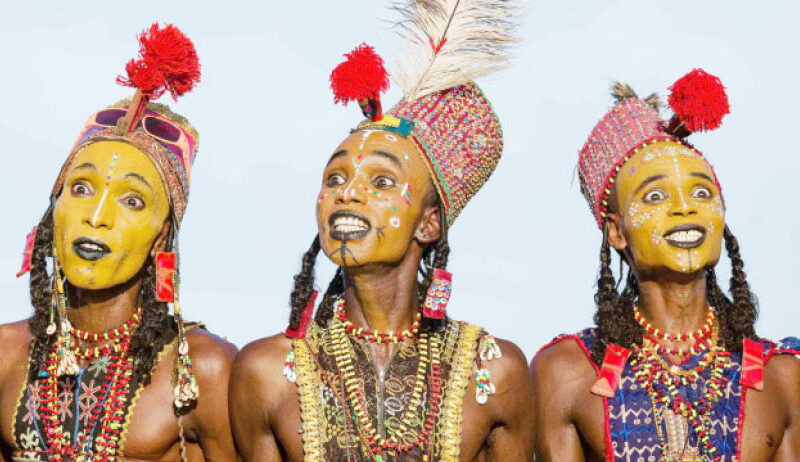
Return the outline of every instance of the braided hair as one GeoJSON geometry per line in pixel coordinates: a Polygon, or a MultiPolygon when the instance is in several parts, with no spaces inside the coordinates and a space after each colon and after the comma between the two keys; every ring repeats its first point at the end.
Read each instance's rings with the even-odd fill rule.
{"type": "MultiPolygon", "coordinates": [[[[607,225],[604,225],[600,256],[600,269],[595,296],[596,309],[594,320],[597,328],[594,342],[591,349],[592,358],[597,365],[602,364],[606,346],[611,343],[626,347],[641,343],[643,336],[643,330],[633,316],[633,306],[639,294],[639,287],[634,274],[629,268],[626,284],[621,294],[617,290],[611,267],[610,249],[607,238],[607,225]]],[[[730,352],[742,352],[743,338],[756,339],[754,325],[758,315],[757,302],[749,287],[737,240],[726,224],[723,235],[728,256],[732,264],[732,274],[729,287],[730,297],[720,288],[713,268],[705,268],[705,275],[708,303],[715,307],[719,326],[719,338],[725,349],[730,352]]],[[[628,267],[630,265],[620,252],[620,257],[628,267]]]]}
{"type": "MultiPolygon", "coordinates": [[[[446,216],[435,187],[431,184],[423,201],[423,208],[435,206],[439,208],[441,228],[440,237],[436,242],[429,245],[424,249],[418,270],[420,276],[418,296],[419,304],[423,302],[428,289],[432,281],[433,269],[446,269],[450,250],[447,238],[446,216]]],[[[321,248],[319,234],[313,240],[310,247],[303,256],[301,262],[301,270],[294,277],[294,283],[290,298],[290,305],[289,328],[294,329],[299,328],[303,311],[310,301],[314,291],[316,259],[321,248]]],[[[330,282],[316,311],[315,322],[321,327],[325,327],[333,317],[335,302],[343,296],[345,287],[344,280],[344,272],[340,266],[330,282]]],[[[421,328],[438,328],[443,325],[442,321],[425,319],[421,328]]]]}
{"type": "MultiPolygon", "coordinates": [[[[36,380],[57,333],[51,336],[47,334],[53,290],[53,282],[47,270],[47,259],[51,257],[53,249],[54,224],[53,219],[53,205],[51,204],[38,225],[31,258],[30,295],[34,311],[28,322],[32,337],[30,356],[29,380],[36,380]]],[[[154,259],[150,256],[137,276],[142,280],[139,301],[141,305],[141,322],[131,338],[130,353],[134,359],[133,375],[142,383],[149,384],[153,370],[158,358],[158,354],[163,348],[169,338],[163,334],[168,321],[168,305],[156,299],[156,272],[154,259]]],[[[56,309],[56,323],[61,323],[56,309]]],[[[172,247],[168,242],[166,251],[172,247]]]]}

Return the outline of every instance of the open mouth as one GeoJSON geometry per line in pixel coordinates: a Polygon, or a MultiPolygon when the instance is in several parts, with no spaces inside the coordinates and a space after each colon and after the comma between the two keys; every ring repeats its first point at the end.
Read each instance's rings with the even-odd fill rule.
{"type": "Polygon", "coordinates": [[[73,241],[72,246],[73,251],[81,258],[88,261],[96,261],[111,253],[111,249],[106,244],[99,240],[86,237],[82,237],[73,241]]]}
{"type": "Polygon", "coordinates": [[[675,247],[686,249],[690,249],[698,247],[704,242],[706,235],[706,230],[702,226],[696,225],[680,225],[671,229],[664,234],[664,238],[667,243],[675,247]]]}
{"type": "Polygon", "coordinates": [[[335,240],[348,241],[359,239],[367,235],[371,228],[369,221],[361,214],[351,211],[344,210],[335,212],[329,217],[330,237],[335,240]]]}

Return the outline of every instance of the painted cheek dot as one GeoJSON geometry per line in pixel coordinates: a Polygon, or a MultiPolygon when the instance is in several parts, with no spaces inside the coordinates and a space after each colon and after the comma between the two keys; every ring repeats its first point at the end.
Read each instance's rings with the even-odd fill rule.
{"type": "Polygon", "coordinates": [[[390,134],[386,134],[385,137],[388,140],[392,142],[396,142],[397,140],[397,139],[394,135],[390,134]]]}
{"type": "Polygon", "coordinates": [[[392,227],[396,228],[400,226],[400,219],[397,217],[391,217],[390,219],[390,223],[392,227]]]}

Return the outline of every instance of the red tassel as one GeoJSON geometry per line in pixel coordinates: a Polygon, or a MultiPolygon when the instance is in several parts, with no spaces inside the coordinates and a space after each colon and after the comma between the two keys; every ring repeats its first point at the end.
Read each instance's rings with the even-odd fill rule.
{"type": "Polygon", "coordinates": [[[336,67],[330,75],[331,88],[334,94],[334,102],[346,105],[351,101],[359,101],[365,115],[373,120],[380,120],[382,116],[380,108],[380,93],[386,91],[389,87],[388,73],[385,69],[383,59],[375,52],[374,48],[363,43],[344,55],[347,59],[336,67]],[[364,102],[372,103],[371,107],[364,102]]]}
{"type": "Polygon", "coordinates": [[[35,241],[35,237],[37,229],[35,225],[29,234],[26,235],[26,242],[23,254],[23,260],[22,265],[20,271],[16,273],[17,279],[31,270],[31,265],[32,253],[35,241]]]}
{"type": "Polygon", "coordinates": [[[701,69],[694,69],[669,87],[671,91],[668,101],[678,120],[671,121],[670,127],[674,129],[681,127],[690,132],[713,130],[719,127],[724,116],[729,113],[729,104],[725,89],[719,78],[707,73],[701,69]]]}
{"type": "Polygon", "coordinates": [[[117,76],[117,82],[121,85],[138,88],[148,100],[154,100],[161,96],[166,91],[170,92],[174,100],[191,90],[200,80],[200,65],[193,42],[175,26],[168,24],[161,28],[158,23],[154,23],[149,29],[143,31],[138,38],[140,43],[139,58],[130,60],[126,66],[127,77],[117,76]]]}
{"type": "Polygon", "coordinates": [[[171,252],[158,252],[156,256],[156,296],[159,301],[170,303],[174,301],[174,290],[176,262],[176,255],[171,252]]]}
{"type": "Polygon", "coordinates": [[[314,309],[316,299],[318,295],[318,291],[314,290],[312,295],[306,306],[303,310],[300,323],[297,329],[292,329],[291,327],[287,327],[285,333],[288,338],[297,339],[305,338],[308,325],[309,325],[314,309]]]}

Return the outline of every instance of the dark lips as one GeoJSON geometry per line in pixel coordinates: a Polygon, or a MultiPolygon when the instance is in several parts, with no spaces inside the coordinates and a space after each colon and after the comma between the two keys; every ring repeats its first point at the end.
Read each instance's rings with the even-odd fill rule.
{"type": "Polygon", "coordinates": [[[371,225],[367,219],[362,215],[356,212],[347,210],[340,211],[337,211],[330,215],[329,220],[329,234],[332,239],[342,241],[350,241],[359,239],[367,235],[371,229],[371,225]],[[353,217],[363,221],[367,226],[366,230],[344,233],[335,230],[334,224],[337,219],[344,217],[353,217]]]}
{"type": "Polygon", "coordinates": [[[690,249],[699,247],[705,240],[706,236],[706,229],[702,226],[690,224],[680,225],[672,228],[664,233],[664,238],[667,243],[672,246],[684,249],[690,249]],[[691,231],[694,230],[701,232],[701,236],[698,240],[691,242],[679,242],[668,239],[665,237],[675,232],[687,231],[691,231]]]}
{"type": "Polygon", "coordinates": [[[72,246],[73,251],[81,258],[88,261],[96,261],[111,253],[111,249],[106,244],[99,240],[86,237],[82,237],[73,241],[72,246]],[[100,249],[90,248],[90,246],[95,246],[100,249]]]}

